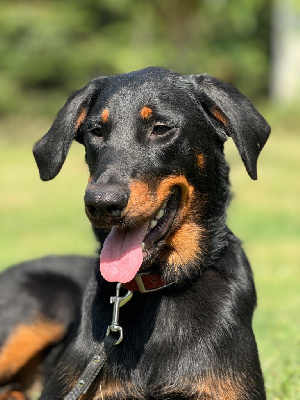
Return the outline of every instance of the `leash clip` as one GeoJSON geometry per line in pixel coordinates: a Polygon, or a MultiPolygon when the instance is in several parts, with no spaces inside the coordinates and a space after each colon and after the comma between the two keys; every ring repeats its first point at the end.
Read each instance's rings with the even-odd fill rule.
{"type": "Polygon", "coordinates": [[[81,376],[74,387],[64,400],[77,400],[82,397],[82,395],[86,393],[104,366],[115,345],[119,344],[123,338],[123,330],[119,323],[119,309],[131,299],[133,294],[129,289],[125,295],[126,296],[120,296],[120,290],[123,286],[123,283],[118,283],[116,287],[116,296],[112,296],[109,303],[114,304],[113,309],[113,316],[112,321],[107,330],[106,336],[102,342],[101,342],[97,351],[86,367],[81,376]],[[119,338],[114,337],[110,332],[118,332],[119,338]]]}
{"type": "Polygon", "coordinates": [[[108,327],[106,335],[107,336],[112,332],[118,332],[119,336],[119,338],[115,344],[116,345],[118,345],[123,339],[123,330],[121,326],[119,324],[119,309],[123,306],[132,298],[133,292],[129,290],[127,292],[124,296],[120,296],[120,290],[123,286],[123,284],[121,283],[117,283],[116,290],[116,296],[112,296],[110,299],[110,303],[113,304],[113,312],[112,321],[111,323],[108,327]]]}

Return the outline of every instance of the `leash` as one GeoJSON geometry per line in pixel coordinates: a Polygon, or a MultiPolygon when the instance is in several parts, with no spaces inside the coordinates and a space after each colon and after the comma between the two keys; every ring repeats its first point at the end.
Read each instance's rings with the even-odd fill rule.
{"type": "Polygon", "coordinates": [[[100,344],[98,349],[87,366],[74,387],[64,400],[78,400],[80,396],[86,393],[104,366],[109,356],[117,345],[120,344],[123,339],[123,330],[119,323],[119,309],[127,303],[131,299],[133,294],[129,289],[125,295],[126,296],[120,296],[120,290],[123,285],[124,284],[118,283],[116,287],[116,296],[112,296],[109,303],[113,304],[113,314],[112,321],[107,330],[106,336],[100,344]],[[118,337],[114,337],[111,333],[118,333],[118,337]]]}
{"type": "Polygon", "coordinates": [[[139,291],[142,293],[150,293],[172,285],[174,283],[165,283],[159,274],[154,274],[140,273],[135,276],[133,280],[125,284],[117,283],[116,290],[116,295],[110,298],[110,303],[113,304],[113,310],[112,321],[107,330],[106,336],[102,342],[100,342],[99,348],[90,361],[74,387],[64,400],[78,400],[80,396],[86,393],[104,366],[109,356],[117,345],[120,344],[123,339],[123,329],[119,324],[119,314],[120,308],[126,304],[132,297],[134,291],[139,291]],[[120,291],[123,286],[128,291],[124,296],[120,296],[120,291]],[[113,336],[112,333],[118,333],[118,337],[113,336]]]}

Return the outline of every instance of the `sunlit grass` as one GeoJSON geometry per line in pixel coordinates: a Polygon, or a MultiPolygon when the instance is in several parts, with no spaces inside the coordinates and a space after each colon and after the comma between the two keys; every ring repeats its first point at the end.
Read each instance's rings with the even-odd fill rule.
{"type": "Polygon", "coordinates": [[[8,141],[0,138],[1,153],[0,166],[1,170],[0,179],[1,190],[0,203],[0,244],[1,248],[0,269],[12,263],[46,254],[75,253],[91,254],[96,250],[97,245],[91,232],[90,225],[85,215],[84,208],[83,196],[88,176],[88,171],[84,161],[84,153],[82,147],[75,142],[64,167],[63,171],[54,181],[42,182],[39,178],[38,172],[32,154],[33,135],[27,142],[23,137],[18,141],[8,141]]]}
{"type": "MultiPolygon", "coordinates": [[[[245,249],[253,268],[258,296],[258,308],[255,314],[254,325],[268,392],[268,398],[272,400],[300,400],[299,328],[300,320],[300,295],[299,291],[300,271],[300,214],[299,210],[300,188],[299,178],[300,168],[299,158],[300,144],[297,132],[293,135],[281,129],[275,129],[259,160],[258,181],[252,181],[248,176],[236,149],[230,140],[226,145],[226,157],[230,161],[232,188],[235,195],[228,213],[228,223],[233,232],[243,240],[245,249]]],[[[55,180],[48,182],[40,182],[31,151],[33,142],[39,138],[49,125],[47,121],[38,121],[33,127],[26,121],[22,124],[16,125],[13,132],[14,123],[6,123],[0,131],[8,133],[0,138],[1,159],[0,164],[1,171],[0,176],[1,193],[0,198],[0,269],[18,261],[51,253],[60,254],[73,253],[90,254],[94,252],[97,246],[84,212],[83,196],[88,177],[88,171],[84,161],[84,152],[80,145],[74,144],[62,171],[55,180]]]]}

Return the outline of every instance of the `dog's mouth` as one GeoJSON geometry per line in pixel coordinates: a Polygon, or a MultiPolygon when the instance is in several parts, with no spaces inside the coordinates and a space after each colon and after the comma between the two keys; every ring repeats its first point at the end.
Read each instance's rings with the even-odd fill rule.
{"type": "Polygon", "coordinates": [[[133,279],[143,265],[149,264],[154,257],[158,254],[163,245],[165,239],[169,236],[173,229],[174,223],[180,204],[181,192],[179,187],[174,187],[168,197],[163,203],[152,219],[145,222],[137,227],[129,228],[117,226],[113,226],[111,231],[104,243],[100,257],[100,268],[102,276],[108,281],[126,283],[133,279]]]}
{"type": "Polygon", "coordinates": [[[144,261],[148,261],[155,252],[159,244],[170,232],[179,207],[180,199],[180,189],[177,187],[175,187],[172,192],[167,199],[162,205],[155,217],[150,221],[149,226],[142,244],[142,248],[144,257],[144,261]]]}

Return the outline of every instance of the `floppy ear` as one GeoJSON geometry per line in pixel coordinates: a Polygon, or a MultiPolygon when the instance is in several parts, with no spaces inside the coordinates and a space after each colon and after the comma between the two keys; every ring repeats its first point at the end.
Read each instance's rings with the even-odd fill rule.
{"type": "Polygon", "coordinates": [[[225,140],[231,136],[239,152],[243,162],[249,175],[253,179],[257,179],[257,159],[259,154],[267,140],[270,133],[270,127],[265,120],[249,100],[232,85],[212,77],[206,74],[190,76],[196,85],[197,97],[218,134],[225,140]]]}
{"type": "Polygon", "coordinates": [[[76,139],[77,132],[85,119],[89,108],[100,86],[101,78],[97,78],[88,83],[85,87],[73,93],[68,99],[65,104],[59,112],[50,129],[34,146],[33,152],[39,171],[41,179],[45,181],[53,179],[59,172],[63,165],[73,140],[76,139]]]}

